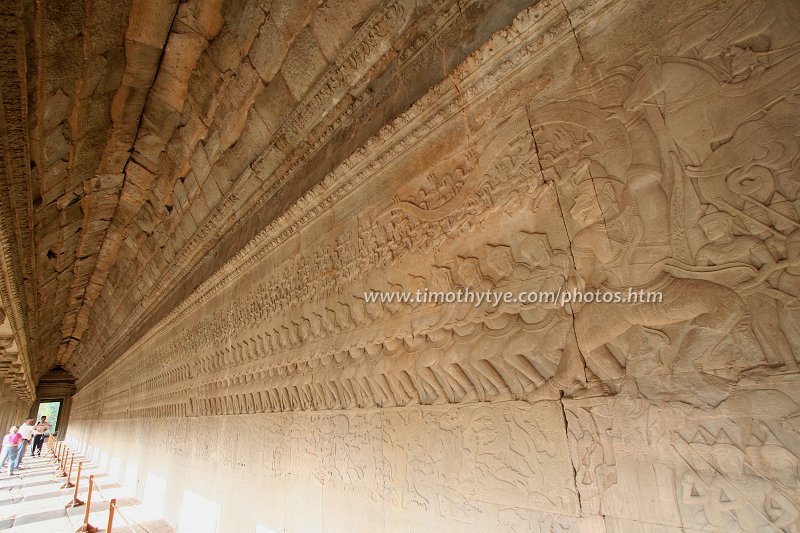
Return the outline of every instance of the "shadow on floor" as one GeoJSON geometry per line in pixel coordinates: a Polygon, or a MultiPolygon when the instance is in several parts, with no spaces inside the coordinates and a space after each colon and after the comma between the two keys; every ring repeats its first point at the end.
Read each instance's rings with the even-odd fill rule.
{"type": "Polygon", "coordinates": [[[163,520],[159,521],[150,521],[136,524],[137,527],[149,533],[172,533],[174,530],[166,521],[163,520]]]}
{"type": "Polygon", "coordinates": [[[73,489],[60,489],[56,491],[38,494],[34,494],[6,500],[0,500],[0,506],[15,504],[17,503],[48,499],[56,497],[66,498],[69,502],[69,498],[73,491],[73,489]]]}
{"type": "Polygon", "coordinates": [[[64,509],[56,509],[56,510],[34,513],[20,516],[13,519],[13,525],[14,527],[33,523],[43,521],[56,519],[64,517],[68,515],[64,509]]]}
{"type": "Polygon", "coordinates": [[[50,479],[27,483],[16,483],[4,485],[0,485],[0,490],[8,490],[20,488],[29,488],[51,484],[54,482],[50,479]]]}
{"type": "MultiPolygon", "coordinates": [[[[17,488],[28,488],[40,486],[54,483],[54,479],[49,479],[34,481],[26,483],[14,483],[3,486],[0,486],[0,491],[5,490],[17,488]]],[[[103,472],[99,474],[94,474],[95,480],[109,476],[103,472]]],[[[88,478],[88,476],[82,476],[82,485],[88,478]]],[[[119,484],[113,484],[108,487],[112,487],[119,484]]],[[[10,480],[6,477],[6,481],[10,480]]],[[[22,479],[21,477],[16,479],[22,479]]]]}

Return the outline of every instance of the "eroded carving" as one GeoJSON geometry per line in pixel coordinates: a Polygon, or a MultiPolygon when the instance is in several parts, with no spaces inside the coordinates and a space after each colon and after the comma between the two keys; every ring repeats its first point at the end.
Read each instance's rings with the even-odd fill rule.
{"type": "MultiPolygon", "coordinates": [[[[540,2],[466,61],[453,74],[346,160],[140,342],[108,375],[136,376],[86,387],[76,420],[162,418],[184,414],[199,428],[220,416],[251,415],[269,436],[261,452],[268,476],[348,489],[391,508],[395,518],[414,514],[525,531],[523,523],[618,530],[639,525],[703,530],[790,531],[798,528],[796,375],[800,344],[800,183],[797,178],[798,38],[787,36],[780,3],[732,2],[686,7],[687,16],[651,16],[660,30],[636,52],[619,51],[587,67],[592,48],[572,49],[595,19],[611,24],[607,11],[592,1],[566,14],[561,3],[540,2]],[[659,294],[658,301],[451,304],[414,301],[366,301],[365,292],[598,291],[659,294]],[[546,465],[562,463],[549,437],[561,401],[580,508],[568,483],[552,485],[546,465]],[[559,74],[547,50],[585,67],[559,74]]],[[[199,451],[232,466],[248,461],[211,449],[199,451]]],[[[298,114],[285,131],[303,133],[306,119],[298,114]]]]}

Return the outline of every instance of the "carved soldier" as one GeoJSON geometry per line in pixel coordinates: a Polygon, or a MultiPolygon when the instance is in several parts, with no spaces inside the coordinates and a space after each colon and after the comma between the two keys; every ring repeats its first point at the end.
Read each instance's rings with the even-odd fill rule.
{"type": "MultiPolygon", "coordinates": [[[[586,383],[580,372],[581,353],[586,356],[589,368],[604,379],[618,380],[624,376],[624,370],[606,345],[637,325],[655,327],[690,321],[690,326],[677,351],[679,356],[673,367],[672,385],[678,393],[694,394],[696,388],[702,403],[716,404],[727,395],[722,384],[711,376],[703,376],[704,384],[697,375],[697,366],[702,364],[703,357],[738,325],[747,329],[745,304],[737,294],[727,287],[703,280],[674,278],[656,266],[632,262],[644,232],[638,206],[628,188],[619,181],[605,177],[585,179],[576,186],[576,201],[571,213],[579,228],[573,240],[573,252],[578,286],[602,287],[612,291],[626,291],[628,287],[662,295],[662,302],[626,303],[591,303],[574,306],[576,343],[568,343],[558,371],[550,383],[550,389],[572,390],[575,383],[586,383]]],[[[757,347],[748,346],[740,362],[741,369],[750,368],[762,361],[757,347]]],[[[539,396],[549,397],[544,387],[539,396]]]]}
{"type": "MultiPolygon", "coordinates": [[[[776,261],[766,244],[760,239],[752,235],[734,235],[734,220],[729,214],[722,212],[713,212],[703,216],[699,223],[709,242],[697,251],[696,262],[699,266],[710,265],[723,266],[741,264],[747,264],[759,269],[774,269],[776,261]]],[[[754,332],[770,363],[794,363],[790,347],[783,333],[779,328],[778,303],[769,284],[765,280],[760,283],[747,288],[742,295],[754,319],[754,332]]]]}

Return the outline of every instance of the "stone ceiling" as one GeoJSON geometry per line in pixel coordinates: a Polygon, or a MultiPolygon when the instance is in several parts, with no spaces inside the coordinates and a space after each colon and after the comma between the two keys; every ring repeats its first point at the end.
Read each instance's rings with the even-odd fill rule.
{"type": "Polygon", "coordinates": [[[39,0],[0,1],[3,169],[0,179],[0,226],[3,274],[3,304],[16,346],[7,378],[29,391],[41,375],[55,365],[62,365],[84,384],[103,369],[327,173],[440,80],[493,33],[509,24],[532,0],[483,1],[457,0],[260,0],[39,0]]]}

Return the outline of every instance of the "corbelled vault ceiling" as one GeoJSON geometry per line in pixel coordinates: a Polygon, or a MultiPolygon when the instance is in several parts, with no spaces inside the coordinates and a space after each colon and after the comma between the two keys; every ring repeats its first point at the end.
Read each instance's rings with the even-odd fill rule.
{"type": "Polygon", "coordinates": [[[28,394],[43,372],[60,364],[84,383],[105,367],[314,184],[446,75],[491,34],[508,25],[530,1],[480,2],[393,0],[273,0],[99,0],[2,0],[2,177],[3,319],[16,343],[3,367],[28,394]]]}

